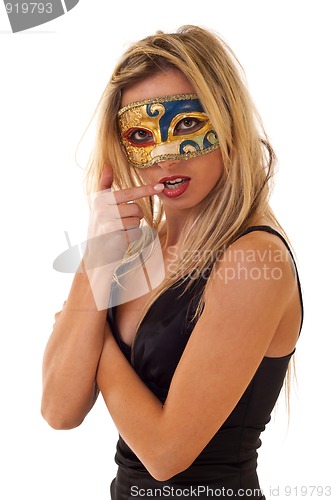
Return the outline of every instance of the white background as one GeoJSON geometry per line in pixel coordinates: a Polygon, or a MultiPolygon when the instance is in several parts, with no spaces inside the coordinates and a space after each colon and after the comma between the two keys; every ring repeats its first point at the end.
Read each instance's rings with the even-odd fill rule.
{"type": "Polygon", "coordinates": [[[81,168],[75,162],[75,152],[117,59],[129,43],[161,29],[169,32],[184,24],[196,24],[216,30],[232,47],[245,69],[250,89],[279,158],[279,166],[272,203],[294,246],[304,292],[305,321],[297,352],[298,389],[292,391],[291,419],[288,427],[283,399],[264,435],[259,458],[259,475],[267,498],[286,498],[285,485],[293,488],[292,499],[301,497],[300,486],[324,486],[332,484],[331,460],[325,458],[332,445],[330,422],[332,308],[330,303],[332,276],[331,266],[332,158],[332,19],[329,1],[271,0],[231,0],[147,2],[132,1],[81,0],[77,7],[61,18],[26,32],[11,34],[4,7],[0,5],[0,38],[1,70],[0,84],[1,244],[1,322],[0,353],[2,478],[0,482],[0,497],[6,500],[108,500],[110,482],[116,471],[113,459],[117,434],[101,399],[80,428],[69,431],[53,431],[39,414],[41,390],[41,366],[43,351],[52,328],[54,313],[60,309],[67,295],[72,276],[55,272],[51,266],[55,257],[66,249],[65,230],[74,244],[84,239],[87,209],[83,188],[83,170],[90,142],[89,133],[77,155],[81,168]]]}

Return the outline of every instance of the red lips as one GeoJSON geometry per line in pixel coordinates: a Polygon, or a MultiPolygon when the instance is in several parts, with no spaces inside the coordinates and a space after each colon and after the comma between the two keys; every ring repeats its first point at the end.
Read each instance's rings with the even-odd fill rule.
{"type": "Polygon", "coordinates": [[[191,179],[190,177],[179,175],[174,175],[169,177],[165,177],[159,180],[159,183],[164,183],[165,187],[162,193],[160,194],[164,195],[169,198],[174,198],[178,197],[184,193],[187,189],[189,186],[191,179]],[[177,179],[181,179],[182,181],[179,185],[179,186],[170,187],[165,183],[176,180],[177,179]]]}

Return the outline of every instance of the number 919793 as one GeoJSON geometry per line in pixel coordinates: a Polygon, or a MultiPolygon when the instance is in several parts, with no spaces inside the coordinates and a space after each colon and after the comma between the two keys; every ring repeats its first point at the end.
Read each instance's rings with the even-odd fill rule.
{"type": "Polygon", "coordinates": [[[45,3],[47,4],[35,2],[24,2],[22,3],[5,3],[5,7],[8,14],[15,13],[30,14],[37,13],[41,14],[48,13],[46,14],[52,13],[52,9],[53,7],[51,2],[45,3]]]}

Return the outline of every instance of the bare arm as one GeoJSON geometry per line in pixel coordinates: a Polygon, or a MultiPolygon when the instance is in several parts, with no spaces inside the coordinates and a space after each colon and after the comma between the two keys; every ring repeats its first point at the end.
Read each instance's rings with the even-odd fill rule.
{"type": "Polygon", "coordinates": [[[46,346],[43,363],[43,377],[42,414],[49,424],[56,429],[68,429],[78,426],[82,421],[93,405],[97,396],[95,380],[97,366],[103,345],[103,341],[106,317],[106,310],[97,310],[87,274],[83,272],[75,275],[70,293],[61,313],[59,313],[50,338],[46,346]]]}
{"type": "Polygon", "coordinates": [[[111,335],[106,336],[97,374],[97,381],[110,413],[121,435],[153,476],[158,480],[166,480],[189,467],[228,417],[253,377],[273,338],[275,332],[297,286],[288,261],[270,262],[266,249],[282,249],[271,235],[248,235],[239,240],[227,250],[225,262],[218,263],[214,274],[207,285],[205,307],[192,333],[173,377],[164,406],[143,383],[123,356],[111,335]],[[254,248],[259,259],[254,262],[244,262],[235,250],[245,252],[254,248]],[[273,266],[281,272],[279,279],[268,279],[273,266]],[[237,276],[240,264],[243,270],[241,276],[226,281],[227,272],[237,276]],[[266,271],[260,278],[252,271],[259,268],[266,271]],[[259,257],[267,255],[263,260],[259,257]]]}
{"type": "MultiPolygon", "coordinates": [[[[67,429],[79,426],[94,403],[98,393],[95,380],[97,368],[103,345],[106,316],[113,273],[127,248],[130,241],[135,241],[141,236],[140,223],[143,213],[141,209],[133,200],[146,196],[152,196],[159,190],[150,185],[112,192],[109,188],[112,184],[113,176],[112,168],[109,166],[104,169],[100,185],[101,191],[96,195],[90,218],[87,243],[82,272],[75,275],[69,297],[57,318],[53,331],[46,347],[43,363],[43,391],[41,412],[49,424],[56,429],[67,429]]],[[[164,189],[163,185],[158,189],[164,189]]]]}

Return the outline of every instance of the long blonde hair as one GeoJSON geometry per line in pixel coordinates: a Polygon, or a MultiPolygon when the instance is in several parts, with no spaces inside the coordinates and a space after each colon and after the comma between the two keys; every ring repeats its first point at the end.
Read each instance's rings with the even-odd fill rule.
{"type": "MultiPolygon", "coordinates": [[[[211,265],[212,255],[219,255],[249,227],[257,218],[264,217],[278,228],[288,242],[287,235],[276,218],[269,204],[276,159],[260,117],[247,90],[243,69],[230,48],[218,35],[201,27],[186,25],[174,33],[164,33],[160,31],[130,46],[119,61],[99,103],[99,119],[95,149],[87,173],[87,192],[96,191],[105,164],[112,164],[114,173],[114,189],[120,189],[143,184],[138,171],[129,166],[120,142],[117,124],[117,113],[121,105],[122,90],[158,72],[179,69],[193,86],[218,136],[224,165],[223,174],[213,189],[196,208],[195,231],[191,231],[191,225],[183,229],[186,235],[183,245],[185,257],[181,260],[172,275],[167,276],[155,290],[141,316],[138,327],[151,304],[169,287],[178,283],[180,278],[187,276],[194,271],[199,276],[211,265]]],[[[143,209],[146,225],[162,235],[164,230],[164,211],[161,201],[148,198],[136,201],[143,209]]],[[[201,312],[204,301],[203,293],[196,316],[201,312]]],[[[289,375],[285,382],[289,385],[289,375]]]]}

